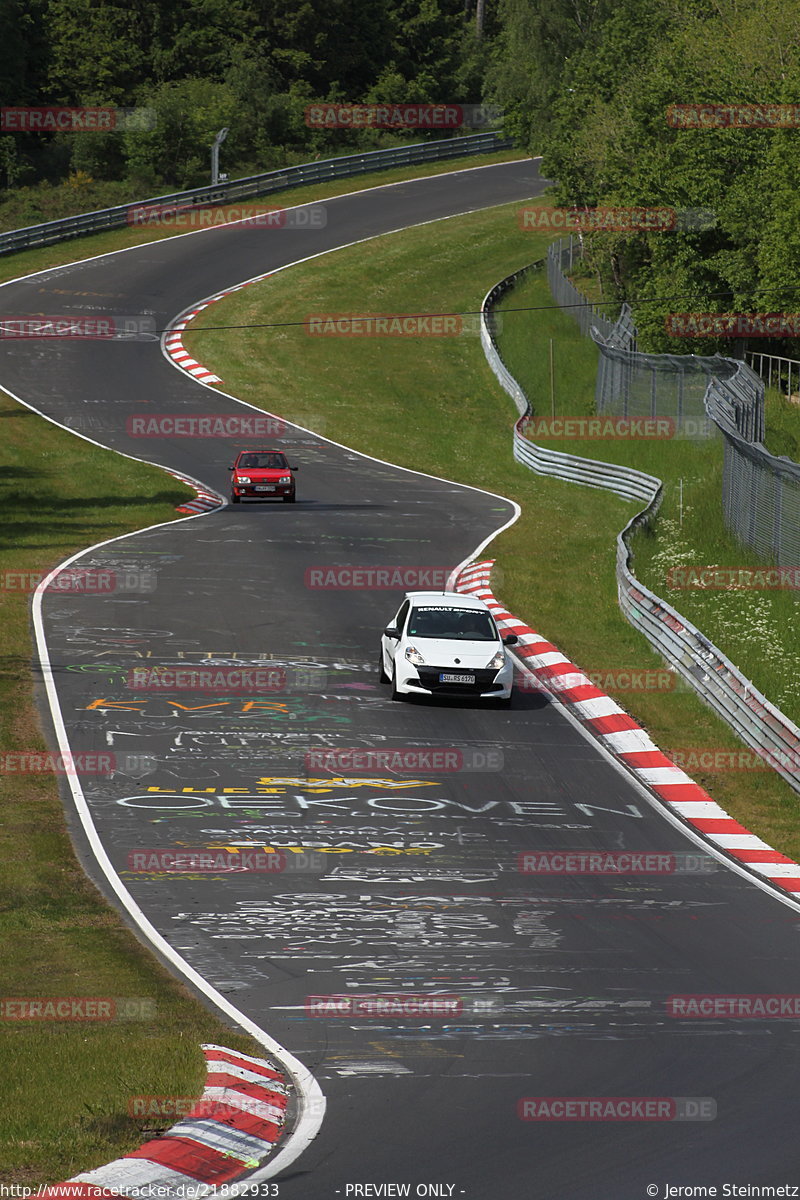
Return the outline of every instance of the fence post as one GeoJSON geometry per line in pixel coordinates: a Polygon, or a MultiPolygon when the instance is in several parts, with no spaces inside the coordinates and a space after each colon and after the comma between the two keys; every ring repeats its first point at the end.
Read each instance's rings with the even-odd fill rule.
{"type": "Polygon", "coordinates": [[[774,560],[780,565],[784,565],[784,556],[782,544],[783,479],[779,471],[774,474],[774,488],[773,503],[774,507],[772,539],[774,560]]]}

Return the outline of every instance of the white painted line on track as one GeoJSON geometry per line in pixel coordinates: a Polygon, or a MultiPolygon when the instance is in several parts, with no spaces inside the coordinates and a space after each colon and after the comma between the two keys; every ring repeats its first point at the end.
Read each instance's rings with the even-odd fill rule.
{"type": "MultiPolygon", "coordinates": [[[[292,1129],[276,1156],[240,1183],[227,1185],[227,1194],[234,1197],[254,1182],[268,1180],[291,1165],[315,1138],[323,1121],[326,1103],[322,1090],[310,1070],[207,982],[158,932],[120,879],[103,846],[77,775],[67,776],[76,812],[95,860],[119,902],[148,942],[173,966],[177,973],[199,990],[211,1003],[259,1042],[284,1066],[296,1089],[299,1113],[292,1129]]],[[[70,754],[69,741],[52,670],[42,615],[42,598],[52,580],[82,556],[124,539],[180,522],[171,520],[104,540],[71,555],[52,570],[39,585],[33,597],[33,619],[36,643],[55,734],[62,754],[70,754]]],[[[522,509],[514,501],[480,488],[397,465],[353,449],[295,423],[287,422],[297,429],[372,462],[501,500],[513,508],[512,518],[485,539],[469,558],[481,552],[490,542],[519,518],[522,509]]],[[[160,468],[174,475],[171,468],[111,448],[61,423],[4,387],[13,399],[52,424],[97,447],[110,450],[132,460],[160,468]]],[[[48,268],[20,278],[27,279],[114,255],[170,239],[158,239],[119,251],[112,251],[57,268],[48,268]]],[[[265,410],[212,388],[214,392],[263,415],[265,410]]],[[[410,183],[415,179],[344,194],[350,196],[373,190],[410,183]]],[[[310,256],[266,274],[270,275],[322,255],[310,256]]],[[[378,237],[436,222],[427,221],[375,236],[378,237]]],[[[483,170],[503,164],[488,164],[483,167],[465,169],[451,174],[465,174],[470,170],[483,170]]],[[[191,485],[210,492],[207,486],[192,479],[191,485]]],[[[202,229],[175,236],[182,237],[209,231],[202,229]]],[[[321,252],[325,255],[348,247],[340,246],[321,252]]],[[[208,514],[203,512],[181,520],[195,520],[208,514]]],[[[210,385],[196,378],[199,387],[210,385]]],[[[347,245],[375,239],[369,237],[347,245]]],[[[439,176],[422,176],[421,180],[439,176]]]]}

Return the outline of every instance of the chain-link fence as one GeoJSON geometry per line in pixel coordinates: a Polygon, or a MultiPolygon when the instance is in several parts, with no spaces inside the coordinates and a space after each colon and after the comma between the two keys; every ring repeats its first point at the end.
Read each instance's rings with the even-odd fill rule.
{"type": "MultiPolygon", "coordinates": [[[[537,473],[607,490],[627,498],[646,502],[646,507],[631,519],[617,537],[617,577],[619,605],[628,620],[721,717],[798,792],[800,792],[800,730],[758,690],[702,632],[632,574],[630,535],[653,516],[662,498],[661,480],[630,468],[558,452],[529,440],[525,435],[525,420],[532,408],[524,390],[503,361],[494,334],[493,306],[526,272],[540,270],[545,262],[539,261],[499,282],[487,295],[482,306],[482,342],[487,360],[504,389],[512,396],[521,415],[514,428],[514,458],[537,473]]],[[[735,490],[743,478],[741,455],[753,454],[757,448],[745,438],[754,437],[763,422],[763,395],[752,373],[740,362],[728,373],[729,360],[722,360],[727,379],[710,378],[708,405],[710,417],[725,438],[726,470],[725,494],[732,506],[726,510],[730,526],[745,540],[754,537],[760,526],[738,530],[736,507],[738,503],[743,521],[759,510],[749,493],[750,504],[741,503],[735,490]],[[730,448],[739,440],[742,454],[734,458],[730,448]]],[[[565,298],[574,314],[591,311],[562,272],[570,266],[561,246],[546,261],[555,296],[565,298]]],[[[610,332],[607,341],[634,343],[635,330],[628,311],[610,332]]],[[[776,499],[776,511],[783,512],[798,527],[797,519],[776,499]]],[[[643,360],[651,359],[650,369],[656,372],[658,356],[641,356],[643,360]]],[[[586,332],[599,324],[586,321],[586,332]]],[[[634,375],[636,369],[618,359],[634,375]]]]}
{"type": "Polygon", "coordinates": [[[579,239],[571,235],[569,238],[552,243],[548,249],[547,263],[548,283],[557,304],[572,315],[584,336],[588,336],[592,327],[596,327],[605,338],[613,338],[615,325],[597,306],[588,306],[586,298],[565,275],[582,256],[582,245],[579,239]]]}
{"type": "Polygon", "coordinates": [[[726,524],[738,539],[766,558],[782,566],[800,564],[800,466],[789,458],[772,456],[762,444],[764,426],[763,405],[763,384],[745,364],[739,364],[739,371],[727,380],[711,379],[706,398],[708,412],[724,435],[723,505],[726,524]],[[754,400],[752,394],[754,377],[761,394],[754,400]]]}
{"type": "MultiPolygon", "coordinates": [[[[665,417],[675,421],[676,437],[724,437],[723,507],[726,524],[736,537],[768,560],[782,566],[800,564],[800,466],[790,459],[771,455],[764,445],[764,383],[750,366],[740,360],[719,356],[645,354],[635,350],[636,330],[629,307],[624,305],[618,321],[612,326],[583,300],[584,308],[571,308],[585,333],[591,335],[599,351],[596,399],[598,412],[628,417],[665,417]]],[[[548,278],[558,304],[580,305],[580,294],[563,274],[580,254],[581,246],[564,238],[551,246],[548,258],[548,278]]]]}

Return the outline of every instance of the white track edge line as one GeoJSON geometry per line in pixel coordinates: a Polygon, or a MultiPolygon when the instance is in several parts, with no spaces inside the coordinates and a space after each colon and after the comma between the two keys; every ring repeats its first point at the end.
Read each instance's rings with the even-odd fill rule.
{"type": "MultiPolygon", "coordinates": [[[[81,825],[100,869],[120,902],[136,926],[150,943],[188,981],[221,1011],[252,1036],[285,1066],[295,1086],[300,1104],[300,1114],[280,1151],[261,1171],[269,1172],[251,1176],[251,1180],[266,1179],[290,1165],[307,1147],[319,1131],[325,1111],[325,1098],[319,1085],[309,1069],[205,980],[167,941],[146,916],[123,883],[110,860],[99,836],[78,776],[71,773],[67,778],[81,825]]],[[[50,582],[65,568],[87,553],[136,534],[123,534],[100,542],[65,559],[40,582],[34,595],[32,613],[37,646],[56,736],[63,755],[71,752],[52,669],[42,618],[42,598],[50,582]]],[[[235,1185],[231,1185],[230,1195],[236,1195],[235,1185]]],[[[145,532],[162,526],[150,526],[145,532]]]]}
{"type": "MultiPolygon", "coordinates": [[[[27,274],[0,283],[1,288],[46,274],[97,261],[106,257],[171,241],[180,238],[193,236],[238,224],[242,224],[251,218],[244,218],[238,221],[224,222],[216,226],[206,227],[180,234],[174,234],[164,238],[157,238],[150,242],[137,243],[133,246],[123,247],[63,264],[58,264],[27,274]]],[[[419,182],[449,174],[465,174],[471,171],[485,170],[502,166],[515,162],[541,162],[542,155],[532,157],[527,156],[498,163],[486,164],[451,172],[445,171],[382,184],[376,184],[367,188],[355,189],[351,192],[338,194],[334,196],[322,197],[314,201],[308,201],[284,208],[285,212],[315,204],[319,204],[329,201],[348,198],[373,191],[419,182]]],[[[100,233],[114,232],[130,227],[126,225],[95,232],[100,233]]],[[[261,197],[254,197],[255,200],[264,199],[270,196],[281,194],[277,193],[266,193],[261,197]]],[[[47,244],[44,249],[64,243],[58,242],[47,244]]],[[[131,202],[131,208],[143,202],[131,202]]],[[[443,159],[430,161],[448,162],[443,159]]],[[[318,186],[313,183],[302,186],[318,186]]],[[[319,181],[323,185],[328,181],[319,181]]],[[[383,168],[389,170],[395,168],[383,168]]],[[[290,188],[285,190],[294,190],[290,188]]]]}
{"type": "MultiPolygon", "coordinates": [[[[325,1097],[315,1077],[302,1063],[214,989],[185,959],[174,951],[141,910],[123,884],[112,865],[101,842],[77,776],[69,776],[69,782],[78,815],[97,862],[116,895],[133,921],[152,945],[223,1012],[231,1017],[285,1064],[296,1086],[301,1112],[278,1155],[240,1184],[231,1185],[229,1195],[236,1195],[250,1183],[268,1179],[287,1167],[303,1152],[317,1134],[321,1126],[326,1105],[325,1097]],[[316,1119],[312,1111],[314,1105],[319,1113],[316,1119]]],[[[55,731],[62,753],[69,754],[69,744],[50,662],[41,611],[42,596],[51,581],[59,572],[84,555],[119,540],[183,521],[196,519],[208,514],[199,514],[161,523],[104,540],[73,554],[56,566],[38,586],[33,599],[33,621],[38,651],[55,731]]],[[[514,511],[510,520],[492,533],[463,562],[471,561],[496,537],[520,518],[521,508],[515,501],[480,488],[397,465],[353,449],[288,420],[296,428],[310,433],[324,441],[362,457],[402,471],[478,492],[511,505],[514,511]]],[[[48,416],[6,388],[2,389],[14,399],[58,427],[100,448],[166,471],[170,469],[104,445],[48,416]]],[[[261,414],[264,410],[196,380],[199,384],[261,414]]],[[[267,275],[275,274],[290,267],[359,242],[328,250],[279,268],[267,275]]],[[[367,191],[414,181],[404,180],[397,184],[381,185],[373,189],[362,189],[346,195],[357,195],[367,191]]],[[[404,228],[415,228],[451,218],[447,217],[414,224],[404,228]]],[[[483,167],[466,169],[452,174],[466,173],[470,170],[486,169],[504,164],[487,164],[483,167]]],[[[105,254],[63,266],[72,266],[110,256],[105,254]]],[[[402,228],[375,237],[402,232],[402,228]]],[[[46,270],[20,279],[32,278],[46,270]]],[[[501,207],[507,202],[485,208],[501,207]]],[[[157,239],[158,243],[170,239],[157,239]]],[[[419,177],[426,180],[432,176],[419,177]]],[[[467,215],[462,213],[450,216],[467,215]]]]}
{"type": "MultiPolygon", "coordinates": [[[[228,1001],[214,988],[180,955],[173,950],[140,908],[120,879],[103,846],[77,776],[68,776],[76,811],[97,863],[122,905],[148,941],[164,955],[186,979],[191,980],[203,994],[224,1013],[230,1016],[285,1065],[294,1082],[300,1102],[300,1120],[295,1122],[284,1145],[272,1160],[239,1184],[231,1184],[229,1191],[230,1196],[239,1194],[239,1189],[245,1189],[248,1183],[266,1180],[289,1166],[302,1153],[318,1134],[325,1112],[325,1096],[312,1072],[280,1044],[228,1001]],[[313,1114],[313,1108],[317,1109],[317,1115],[313,1114]]],[[[198,514],[160,523],[107,539],[85,548],[65,559],[48,574],[37,587],[32,608],[37,648],[42,666],[42,671],[55,732],[63,755],[69,753],[70,748],[52,669],[42,618],[42,596],[49,583],[62,570],[82,556],[114,542],[165,527],[180,521],[193,521],[206,515],[204,511],[198,514]]],[[[398,470],[464,488],[469,491],[478,492],[512,505],[513,511],[512,519],[487,537],[464,562],[474,558],[495,538],[519,519],[522,510],[516,502],[482,488],[452,480],[446,480],[441,477],[407,467],[400,467],[381,458],[376,458],[317,433],[292,421],[286,421],[291,425],[322,440],[373,462],[378,462],[398,470]]],[[[107,446],[61,423],[15,394],[10,389],[2,388],[14,400],[59,428],[97,447],[137,462],[169,472],[170,468],[107,446]]],[[[215,388],[209,389],[261,414],[265,411],[215,388]]],[[[287,264],[268,274],[276,274],[310,259],[306,258],[287,264]]],[[[99,254],[93,259],[81,259],[74,263],[64,264],[65,268],[109,256],[108,254],[99,254]]],[[[500,166],[501,163],[487,163],[485,167],[469,168],[451,174],[466,174],[468,169],[479,170],[500,166]]],[[[379,186],[348,193],[350,197],[363,192],[379,190],[379,186]]],[[[424,221],[404,228],[418,228],[436,221],[424,221]]],[[[321,253],[331,253],[336,250],[343,250],[348,246],[337,246],[321,253]]],[[[33,276],[20,276],[20,278],[29,278],[44,274],[48,271],[37,271],[33,276]]],[[[504,204],[486,205],[486,209],[499,208],[504,204]]],[[[129,246],[126,250],[138,250],[139,246],[129,246]]],[[[198,229],[191,232],[204,233],[208,230],[198,229]]],[[[308,258],[319,258],[322,254],[314,254],[308,258]]],[[[165,353],[162,345],[162,353],[167,360],[172,362],[165,353]]],[[[387,233],[402,233],[402,228],[387,233]]],[[[195,381],[202,386],[210,386],[199,380],[195,381]]],[[[435,176],[420,176],[421,179],[435,178],[435,176]]],[[[450,220],[450,217],[440,217],[436,220],[450,220]]],[[[378,185],[393,188],[396,184],[378,185]]],[[[147,242],[142,245],[155,245],[157,242],[147,242]]],[[[403,180],[397,182],[412,182],[415,180],[403,180]]],[[[351,242],[347,245],[356,245],[360,242],[351,242]]],[[[462,216],[465,214],[452,214],[452,216],[462,216]]],[[[177,236],[190,236],[190,234],[180,234],[177,236]]],[[[19,282],[11,279],[8,283],[19,282]]],[[[169,239],[156,239],[160,242],[169,239]]],[[[294,208],[302,208],[302,204],[294,208]]],[[[361,241],[374,240],[370,238],[361,241]]]]}

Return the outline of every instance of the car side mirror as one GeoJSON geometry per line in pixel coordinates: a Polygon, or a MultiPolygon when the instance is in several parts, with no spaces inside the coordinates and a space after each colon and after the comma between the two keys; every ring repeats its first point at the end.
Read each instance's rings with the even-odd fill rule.
{"type": "Polygon", "coordinates": [[[230,466],[229,466],[228,470],[234,470],[234,466],[232,465],[230,466]]]}
{"type": "Polygon", "coordinates": [[[502,642],[504,646],[510,646],[517,645],[519,641],[518,635],[514,634],[508,634],[501,637],[502,642]]]}
{"type": "Polygon", "coordinates": [[[289,467],[291,471],[295,471],[299,470],[299,465],[294,465],[289,467]]]}
{"type": "Polygon", "coordinates": [[[390,625],[385,628],[384,632],[385,636],[392,638],[399,639],[400,635],[399,630],[396,625],[390,625]]]}

